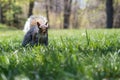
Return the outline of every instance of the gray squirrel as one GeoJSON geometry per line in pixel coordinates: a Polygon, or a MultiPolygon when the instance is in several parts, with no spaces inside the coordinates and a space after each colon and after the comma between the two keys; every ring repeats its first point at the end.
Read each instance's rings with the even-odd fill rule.
{"type": "Polygon", "coordinates": [[[44,25],[42,22],[42,25],[40,20],[42,20],[37,17],[35,19],[35,17],[31,19],[30,24],[30,28],[26,33],[22,42],[22,46],[24,46],[24,47],[28,44],[32,46],[42,44],[47,46],[48,44],[48,25],[47,21],[44,25]]]}

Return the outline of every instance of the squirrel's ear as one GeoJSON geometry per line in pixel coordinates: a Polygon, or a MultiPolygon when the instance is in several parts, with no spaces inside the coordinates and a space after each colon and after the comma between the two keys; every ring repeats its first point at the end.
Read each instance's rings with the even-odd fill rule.
{"type": "Polygon", "coordinates": [[[40,23],[38,21],[37,24],[38,28],[40,25],[40,23]]]}
{"type": "Polygon", "coordinates": [[[48,22],[46,22],[45,25],[48,25],[48,22]]]}
{"type": "Polygon", "coordinates": [[[45,24],[47,28],[49,27],[48,24],[48,22],[45,23],[45,24]]]}

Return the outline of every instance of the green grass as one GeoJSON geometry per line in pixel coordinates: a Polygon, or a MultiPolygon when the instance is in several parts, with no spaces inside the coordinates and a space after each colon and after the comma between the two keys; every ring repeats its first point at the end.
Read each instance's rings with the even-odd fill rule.
{"type": "MultiPolygon", "coordinates": [[[[21,44],[23,37],[24,33],[22,31],[14,29],[9,29],[4,29],[0,29],[0,80],[52,80],[120,80],[120,30],[118,29],[111,29],[109,30],[105,29],[83,30],[49,30],[49,44],[47,47],[43,46],[36,46],[32,48],[30,47],[25,48],[21,46],[21,44]]],[[[2,24],[0,27],[2,28],[2,24]]]]}

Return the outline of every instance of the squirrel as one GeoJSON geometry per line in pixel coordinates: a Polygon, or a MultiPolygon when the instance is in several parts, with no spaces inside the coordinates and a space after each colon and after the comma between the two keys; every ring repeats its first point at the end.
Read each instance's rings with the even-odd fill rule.
{"type": "Polygon", "coordinates": [[[48,22],[44,23],[43,24],[44,20],[42,23],[42,18],[34,16],[31,16],[33,17],[29,19],[31,20],[27,21],[31,23],[30,24],[28,28],[29,28],[24,37],[23,41],[22,42],[22,46],[24,46],[24,47],[28,44],[32,46],[42,44],[47,46],[48,44],[48,22]]]}

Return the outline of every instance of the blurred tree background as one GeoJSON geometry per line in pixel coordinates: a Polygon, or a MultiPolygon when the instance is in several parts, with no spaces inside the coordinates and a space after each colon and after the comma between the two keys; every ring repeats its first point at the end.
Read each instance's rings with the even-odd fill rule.
{"type": "Polygon", "coordinates": [[[48,20],[50,28],[58,29],[69,28],[119,28],[120,26],[120,0],[93,0],[95,1],[89,0],[0,0],[0,22],[1,24],[5,24],[11,26],[13,26],[19,29],[23,29],[25,22],[29,16],[34,15],[41,15],[45,16],[48,20]]]}

